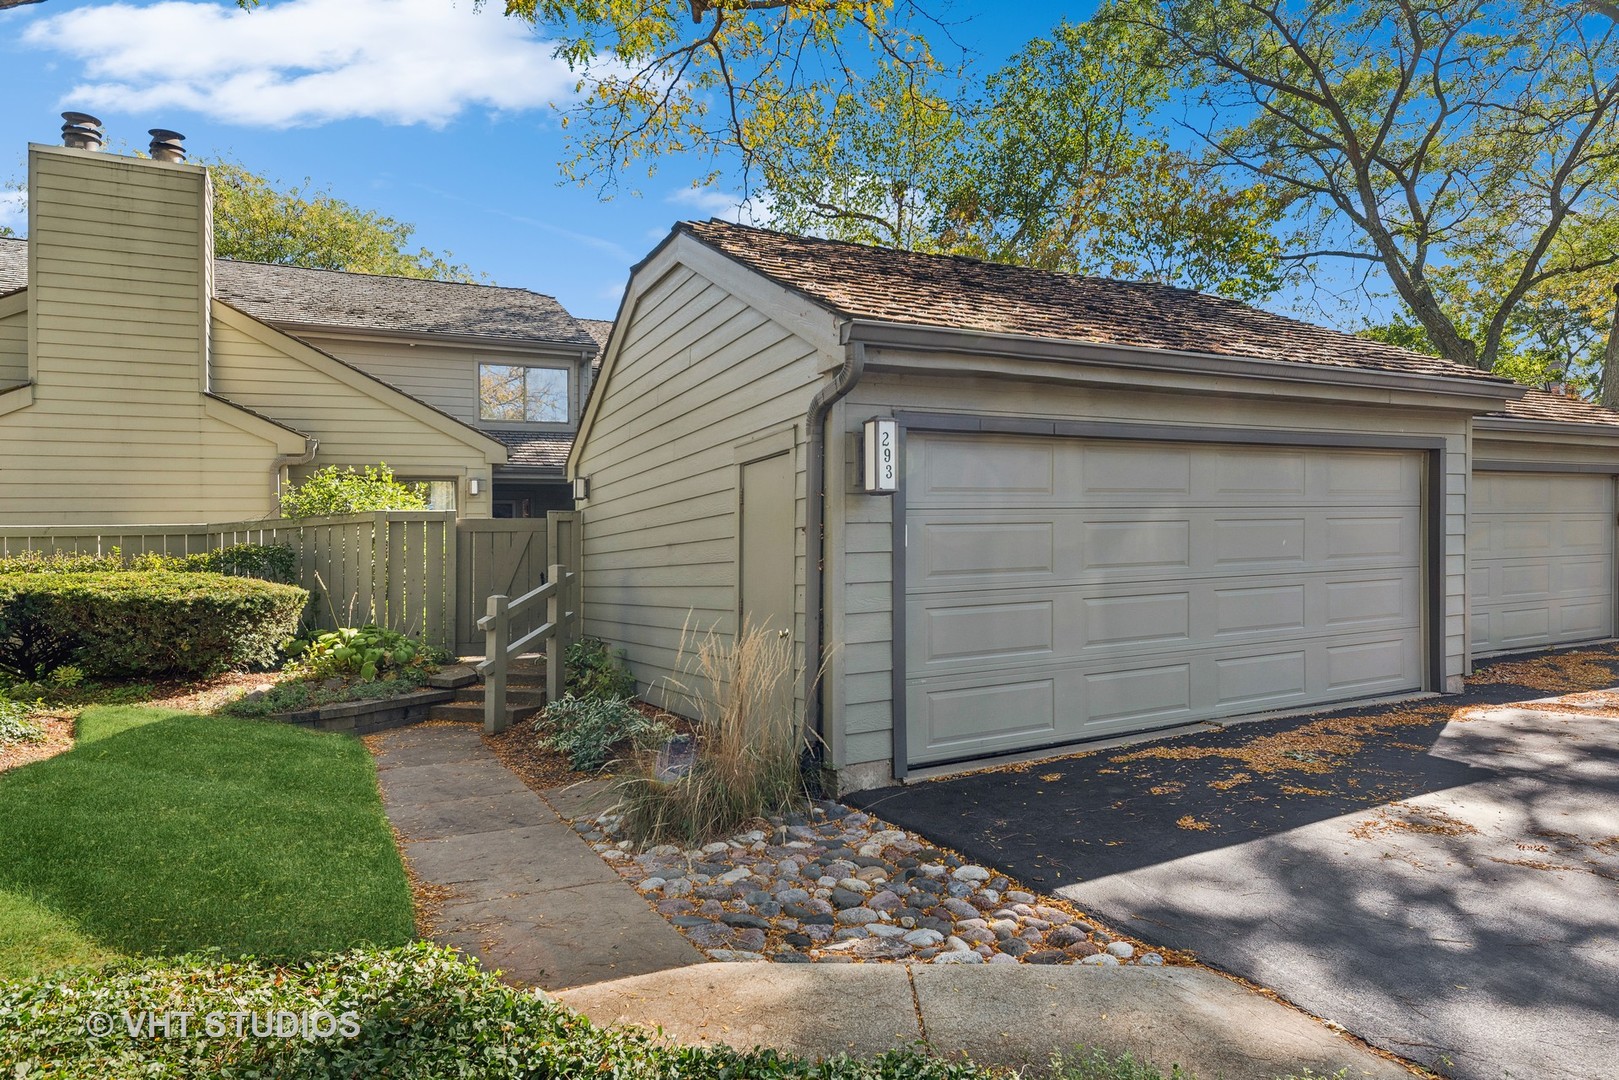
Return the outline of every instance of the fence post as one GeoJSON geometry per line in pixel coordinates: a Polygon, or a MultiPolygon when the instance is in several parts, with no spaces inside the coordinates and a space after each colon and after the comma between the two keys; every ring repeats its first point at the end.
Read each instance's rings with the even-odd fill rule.
{"type": "Polygon", "coordinates": [[[505,730],[509,719],[506,704],[509,626],[508,596],[498,594],[488,597],[489,624],[486,630],[486,660],[491,666],[485,680],[485,732],[495,734],[505,730]]]}
{"type": "Polygon", "coordinates": [[[562,695],[566,677],[564,653],[566,648],[565,614],[567,610],[565,568],[559,564],[552,564],[548,569],[547,581],[554,585],[547,599],[547,621],[551,624],[552,632],[546,651],[546,694],[548,703],[558,701],[562,695]]]}

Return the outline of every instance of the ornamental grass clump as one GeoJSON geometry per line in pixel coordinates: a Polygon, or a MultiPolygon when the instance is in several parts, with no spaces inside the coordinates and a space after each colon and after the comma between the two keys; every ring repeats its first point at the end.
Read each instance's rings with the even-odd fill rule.
{"type": "Polygon", "coordinates": [[[710,632],[695,642],[689,628],[680,645],[687,677],[672,684],[677,694],[689,702],[696,717],[695,753],[687,769],[660,778],[658,756],[644,754],[638,769],[615,784],[626,836],[641,844],[705,842],[733,832],[751,820],[800,810],[809,800],[801,765],[805,742],[793,708],[793,651],[790,639],[774,630],[747,628],[735,637],[710,632]]]}

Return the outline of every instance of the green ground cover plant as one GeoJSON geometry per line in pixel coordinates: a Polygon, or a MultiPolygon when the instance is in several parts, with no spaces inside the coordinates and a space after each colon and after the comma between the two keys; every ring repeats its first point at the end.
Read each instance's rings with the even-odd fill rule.
{"type": "Polygon", "coordinates": [[[427,674],[409,670],[394,678],[344,684],[330,688],[322,682],[305,680],[282,682],[261,693],[250,694],[221,706],[218,711],[222,715],[241,718],[263,718],[282,713],[310,710],[324,706],[363,701],[384,700],[420,691],[426,684],[427,674]]]}
{"type": "Polygon", "coordinates": [[[61,948],[40,953],[0,934],[0,971],[48,968],[53,955],[68,963],[85,947],[132,955],[160,955],[214,948],[229,956],[298,957],[365,944],[392,946],[412,940],[414,928],[409,888],[377,792],[373,761],[363,745],[351,738],[280,725],[126,706],[88,708],[79,718],[75,748],[0,776],[0,903],[33,911],[34,922],[54,920],[61,948]]]}
{"type": "Polygon", "coordinates": [[[0,746],[22,742],[36,742],[43,738],[43,732],[39,725],[31,717],[32,707],[26,703],[5,697],[0,697],[0,746]]]}

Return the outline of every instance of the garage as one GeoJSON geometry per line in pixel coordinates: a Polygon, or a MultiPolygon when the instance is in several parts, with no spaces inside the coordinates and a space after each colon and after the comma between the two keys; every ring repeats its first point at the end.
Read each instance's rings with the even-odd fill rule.
{"type": "Polygon", "coordinates": [[[906,438],[904,709],[909,765],[935,765],[1213,719],[1419,690],[1424,687],[1424,453],[1414,451],[912,431],[906,438]]]}
{"type": "Polygon", "coordinates": [[[1468,537],[1472,652],[1475,657],[1610,638],[1614,631],[1615,522],[1614,477],[1605,474],[1532,471],[1479,471],[1474,474],[1468,537]]]}

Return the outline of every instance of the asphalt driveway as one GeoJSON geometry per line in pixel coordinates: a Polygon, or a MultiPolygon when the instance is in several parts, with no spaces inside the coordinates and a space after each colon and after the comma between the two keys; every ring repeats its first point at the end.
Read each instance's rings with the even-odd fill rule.
{"type": "Polygon", "coordinates": [[[1136,746],[858,794],[849,800],[1020,879],[1038,891],[1057,892],[1125,932],[1247,978],[1395,1053],[1464,1080],[1586,1080],[1613,1075],[1619,1059],[1619,691],[1619,647],[1516,659],[1478,673],[1463,696],[1240,725],[1136,746]],[[1556,706],[1523,703],[1565,692],[1556,706]]]}

